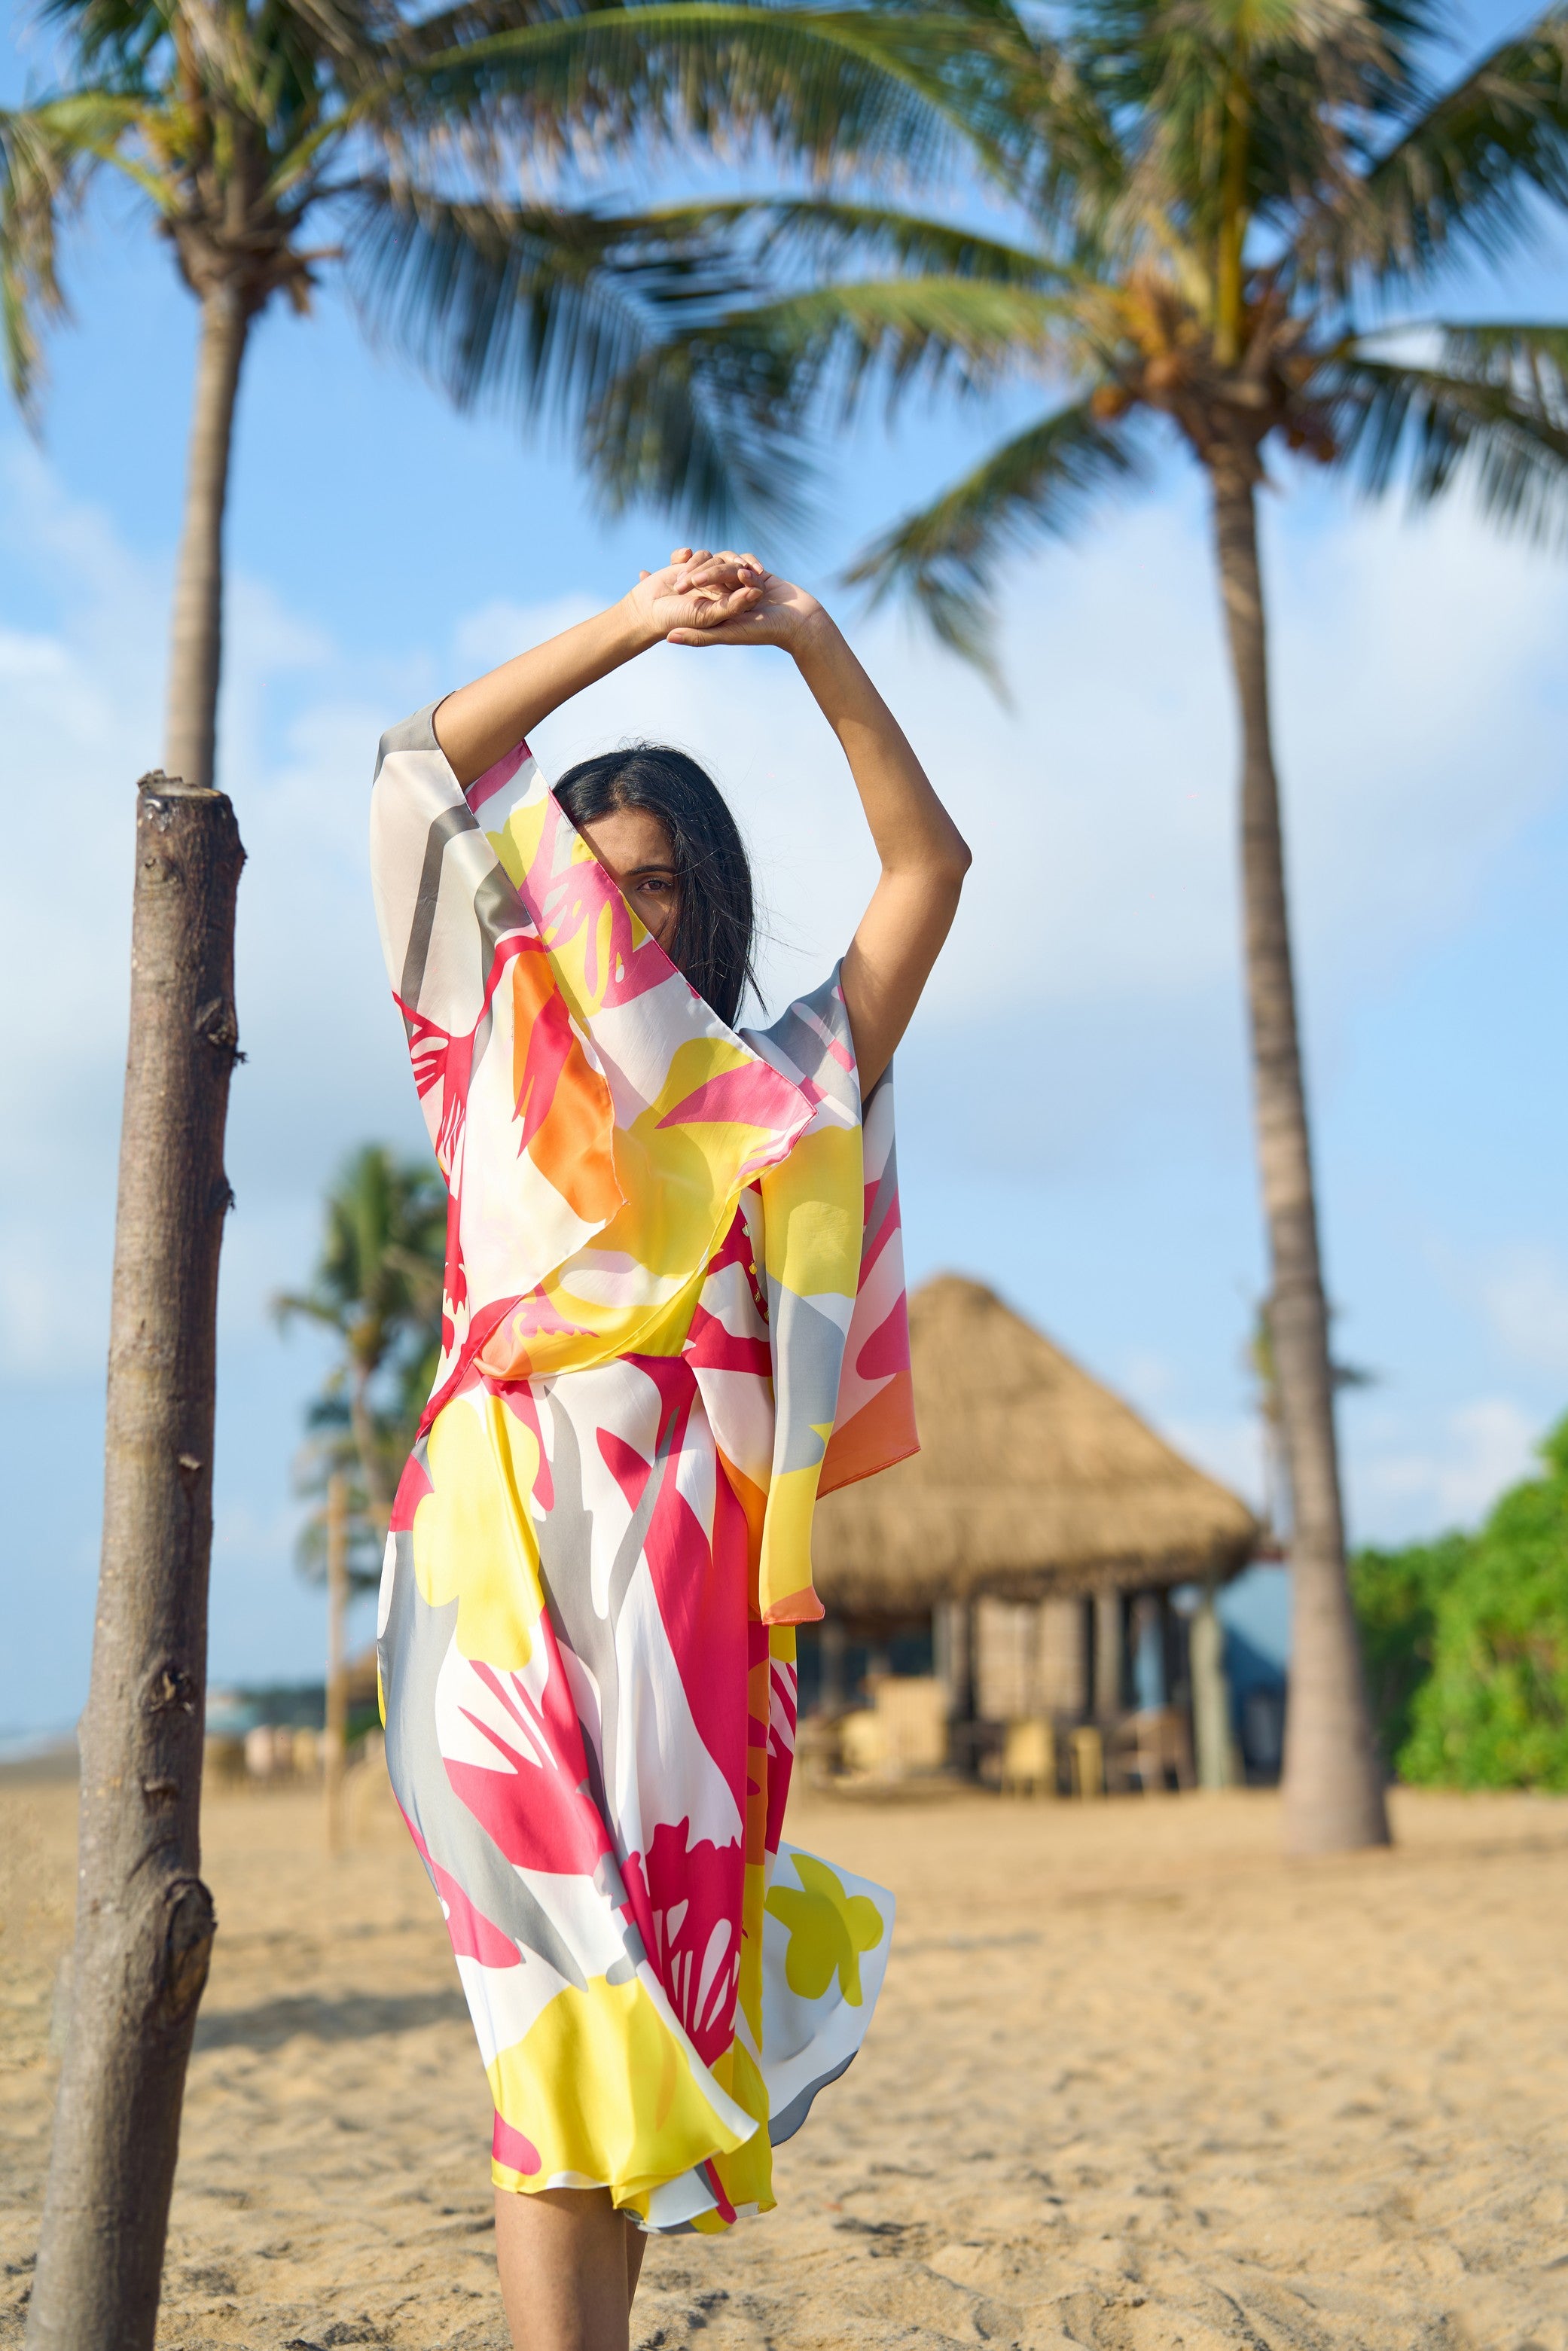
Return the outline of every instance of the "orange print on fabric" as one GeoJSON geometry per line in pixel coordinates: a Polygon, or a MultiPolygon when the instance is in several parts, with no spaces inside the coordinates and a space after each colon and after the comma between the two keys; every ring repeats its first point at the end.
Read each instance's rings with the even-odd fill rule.
{"type": "Polygon", "coordinates": [[[585,1224],[597,1227],[610,1220],[622,1204],[615,1174],[612,1144],[612,1104],[606,1081],[591,1065],[575,1033],[547,956],[538,951],[517,955],[512,967],[514,1022],[513,1082],[523,1150],[585,1224]]]}

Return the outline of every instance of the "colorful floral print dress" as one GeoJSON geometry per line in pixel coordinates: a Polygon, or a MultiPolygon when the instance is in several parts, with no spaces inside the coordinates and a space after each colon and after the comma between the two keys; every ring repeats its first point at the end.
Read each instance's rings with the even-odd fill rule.
{"type": "Polygon", "coordinates": [[[372,868],[381,932],[423,1110],[450,1196],[441,1368],[393,1508],[379,1604],[378,1646],[392,1785],[444,1907],[495,2103],[493,2175],[507,2189],[602,2186],[646,2228],[715,2230],[772,2204],[770,2155],[860,2046],[884,1969],[894,1907],[885,1892],[780,1842],[795,1726],[795,1625],[819,1617],[809,1542],[815,1498],[915,1449],[888,1079],[862,1107],[838,974],[761,1033],[731,1032],[672,967],[550,794],[525,746],[462,791],[423,713],[383,737],[372,804],[372,868]]]}

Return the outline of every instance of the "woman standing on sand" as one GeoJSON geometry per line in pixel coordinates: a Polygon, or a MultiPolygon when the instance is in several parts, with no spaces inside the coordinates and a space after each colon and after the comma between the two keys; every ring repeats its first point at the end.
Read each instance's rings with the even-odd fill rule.
{"type": "Polygon", "coordinates": [[[372,864],[382,936],[429,1128],[450,1193],[442,1366],[392,1511],[377,1627],[389,1764],[396,1795],[442,1901],[496,2103],[493,2157],[501,2289],[517,2351],[623,2351],[645,2231],[720,2229],[771,2204],[770,2154],[859,2048],[884,1967],[893,1907],[887,1895],[779,1842],[794,1735],[794,1625],[821,1615],[810,1577],[814,1499],[915,1450],[887,1068],[950,925],[969,855],[899,728],[825,610],[749,557],[682,549],[612,608],[463,688],[383,737],[372,806],[372,864]],[[643,747],[587,761],[549,790],[524,737],[566,698],[656,643],[784,647],[844,749],[883,871],[842,965],[763,1033],[736,1029],[753,949],[751,880],[737,827],[711,779],[683,753],[643,747]]]}

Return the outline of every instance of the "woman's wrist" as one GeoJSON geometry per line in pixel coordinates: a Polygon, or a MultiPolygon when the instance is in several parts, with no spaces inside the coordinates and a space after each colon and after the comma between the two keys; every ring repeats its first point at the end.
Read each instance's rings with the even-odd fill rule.
{"type": "Polygon", "coordinates": [[[664,640],[664,632],[653,623],[647,611],[638,601],[635,590],[630,590],[603,615],[622,660],[631,660],[664,640]]]}
{"type": "Polygon", "coordinates": [[[813,601],[811,609],[792,620],[783,645],[803,674],[824,664],[831,664],[848,645],[839,626],[826,608],[813,601]]]}

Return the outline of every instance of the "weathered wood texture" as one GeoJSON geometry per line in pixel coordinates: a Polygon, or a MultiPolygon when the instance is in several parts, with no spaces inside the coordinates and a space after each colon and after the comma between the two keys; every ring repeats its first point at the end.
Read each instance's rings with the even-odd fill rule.
{"type": "Polygon", "coordinates": [[[200,1872],[199,1827],[211,1531],[217,1276],[223,1225],[231,1197],[223,1163],[226,1102],[238,1040],[233,993],[234,914],[243,852],[232,807],[225,796],[153,774],[139,786],[129,1040],[120,1151],[108,1384],[103,1538],[89,1695],[82,1723],[78,1914],[69,2028],[62,2066],[40,2247],[26,2339],[30,2351],[152,2351],[186,2064],[216,1922],[200,1872]]]}

